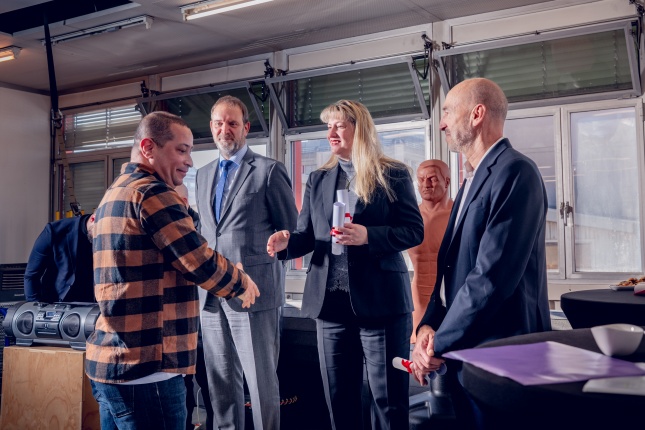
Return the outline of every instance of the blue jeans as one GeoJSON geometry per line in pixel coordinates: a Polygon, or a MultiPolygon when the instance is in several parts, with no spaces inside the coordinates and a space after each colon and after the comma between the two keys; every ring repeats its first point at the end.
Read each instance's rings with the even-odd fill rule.
{"type": "Polygon", "coordinates": [[[182,377],[179,375],[165,381],[154,383],[135,385],[108,384],[90,381],[93,395],[99,405],[101,429],[106,430],[164,429],[185,430],[186,414],[186,388],[182,377]]]}

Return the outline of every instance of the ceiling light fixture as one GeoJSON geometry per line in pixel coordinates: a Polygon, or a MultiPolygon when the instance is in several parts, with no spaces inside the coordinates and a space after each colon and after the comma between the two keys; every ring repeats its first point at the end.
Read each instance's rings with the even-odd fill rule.
{"type": "MultiPolygon", "coordinates": [[[[135,17],[120,21],[102,25],[69,33],[51,37],[51,41],[52,45],[67,41],[115,31],[138,25],[145,25],[148,30],[152,25],[153,17],[146,15],[141,16],[135,17]]],[[[46,39],[41,39],[43,46],[46,42],[46,39]]]]}
{"type": "Polygon", "coordinates": [[[12,45],[4,48],[0,48],[0,62],[7,61],[15,59],[18,55],[22,48],[15,46],[12,45]]]}
{"type": "Polygon", "coordinates": [[[211,15],[227,12],[268,2],[274,0],[206,0],[180,7],[184,20],[190,20],[211,15]]]}

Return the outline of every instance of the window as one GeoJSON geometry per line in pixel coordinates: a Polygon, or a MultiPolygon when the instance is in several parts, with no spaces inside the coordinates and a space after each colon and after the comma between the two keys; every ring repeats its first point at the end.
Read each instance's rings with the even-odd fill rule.
{"type": "MultiPolygon", "coordinates": [[[[74,192],[77,202],[81,204],[81,208],[83,212],[88,213],[92,212],[98,205],[106,189],[104,173],[105,169],[105,162],[101,160],[99,161],[94,161],[70,164],[71,174],[74,185],[74,192]]],[[[63,192],[63,202],[61,211],[62,213],[64,208],[65,217],[70,217],[70,197],[67,192],[63,192]]],[[[61,189],[67,191],[64,175],[62,178],[61,189]]]]}
{"type": "Polygon", "coordinates": [[[639,196],[639,168],[642,164],[636,128],[637,124],[642,128],[642,122],[636,119],[642,117],[633,106],[622,108],[567,112],[570,122],[568,155],[571,168],[569,193],[564,207],[570,206],[571,212],[565,218],[571,245],[569,252],[572,257],[572,274],[601,272],[642,273],[642,234],[640,226],[641,210],[641,200],[639,196]]]}
{"type": "Polygon", "coordinates": [[[551,110],[551,114],[526,118],[522,117],[507,120],[504,131],[505,135],[510,141],[513,147],[529,157],[536,163],[544,181],[548,200],[548,207],[546,221],[546,237],[547,271],[554,276],[560,274],[560,257],[563,251],[559,248],[563,241],[563,236],[560,237],[558,203],[562,201],[562,191],[559,185],[561,181],[556,178],[561,176],[556,164],[556,150],[561,141],[556,134],[556,128],[559,134],[559,118],[557,110],[551,110]]]}
{"type": "Polygon", "coordinates": [[[141,118],[141,113],[135,109],[134,103],[132,105],[112,107],[79,113],[65,114],[64,119],[64,128],[65,146],[67,151],[76,152],[123,147],[132,145],[134,133],[141,118]]]}
{"type": "MultiPolygon", "coordinates": [[[[309,174],[317,169],[325,163],[331,155],[328,141],[324,133],[313,133],[303,137],[290,137],[288,143],[291,177],[297,209],[301,210],[304,195],[309,174]]],[[[408,123],[377,126],[378,135],[386,155],[405,163],[415,172],[419,164],[427,158],[426,149],[429,145],[427,122],[406,122],[408,123]]],[[[291,269],[296,270],[307,269],[311,254],[307,256],[291,261],[291,269]]],[[[406,261],[410,270],[412,270],[412,266],[405,252],[406,261]]]]}
{"type": "MultiPolygon", "coordinates": [[[[130,161],[130,157],[124,157],[122,158],[117,158],[113,159],[112,166],[113,178],[114,178],[119,175],[124,164],[126,164],[130,161]]],[[[111,183],[113,179],[107,181],[111,183]]]]}
{"type": "MultiPolygon", "coordinates": [[[[107,153],[89,155],[85,152],[80,155],[72,155],[68,156],[70,172],[72,176],[75,197],[84,213],[90,213],[97,208],[107,188],[114,178],[120,174],[121,166],[130,160],[128,149],[107,153]]],[[[63,164],[58,159],[57,168],[54,207],[54,213],[55,219],[72,216],[70,205],[70,200],[67,185],[65,179],[63,164]]]]}
{"type": "MultiPolygon", "coordinates": [[[[96,209],[110,183],[120,173],[121,165],[130,160],[130,149],[133,143],[134,134],[141,119],[141,114],[135,107],[135,103],[112,106],[86,111],[66,111],[63,120],[63,130],[65,142],[65,157],[68,163],[73,184],[73,192],[83,212],[88,213],[96,209]]],[[[55,219],[72,216],[70,205],[70,194],[60,153],[56,163],[56,175],[54,193],[53,211],[55,219]]]]}
{"type": "Polygon", "coordinates": [[[638,59],[638,41],[634,35],[640,31],[633,22],[616,22],[583,28],[546,32],[534,35],[462,46],[435,52],[433,57],[438,60],[440,77],[445,92],[463,80],[475,77],[486,77],[498,83],[514,106],[543,106],[553,102],[553,98],[568,98],[572,101],[587,101],[630,96],[636,97],[641,95],[638,59]]]}
{"type": "MultiPolygon", "coordinates": [[[[548,274],[550,279],[622,279],[629,276],[640,275],[644,272],[643,253],[644,234],[641,227],[643,218],[640,185],[644,167],[642,117],[642,103],[626,100],[589,103],[548,108],[516,110],[509,113],[504,132],[515,148],[535,161],[542,175],[547,192],[548,204],[546,237],[548,274]]],[[[453,168],[460,165],[459,156],[454,156],[453,168]]]]}
{"type": "Polygon", "coordinates": [[[155,111],[166,111],[179,116],[186,121],[192,131],[195,143],[213,142],[210,127],[210,114],[212,106],[221,97],[227,95],[237,97],[246,105],[249,112],[249,119],[251,126],[248,137],[268,137],[269,109],[269,99],[268,90],[263,81],[252,83],[244,81],[190,90],[174,92],[150,97],[137,99],[142,112],[147,113],[155,111]]]}
{"type": "Polygon", "coordinates": [[[301,133],[325,129],[319,118],[320,114],[325,107],[341,99],[349,99],[359,101],[366,105],[376,123],[388,123],[429,118],[427,106],[428,102],[427,80],[419,81],[418,68],[423,65],[409,57],[400,57],[308,71],[291,73],[287,75],[265,79],[270,87],[274,105],[278,106],[278,115],[287,134],[301,133]],[[279,102],[284,97],[284,103],[279,102]]]}

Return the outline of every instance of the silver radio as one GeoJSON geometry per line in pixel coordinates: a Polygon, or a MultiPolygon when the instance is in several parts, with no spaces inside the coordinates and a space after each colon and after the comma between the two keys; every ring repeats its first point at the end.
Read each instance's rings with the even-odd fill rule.
{"type": "Polygon", "coordinates": [[[55,303],[51,304],[36,302],[18,302],[8,307],[3,323],[2,323],[6,336],[15,338],[15,344],[22,346],[31,346],[35,344],[62,346],[68,346],[77,350],[85,350],[87,337],[94,331],[94,326],[100,313],[98,305],[94,303],[55,303]]]}

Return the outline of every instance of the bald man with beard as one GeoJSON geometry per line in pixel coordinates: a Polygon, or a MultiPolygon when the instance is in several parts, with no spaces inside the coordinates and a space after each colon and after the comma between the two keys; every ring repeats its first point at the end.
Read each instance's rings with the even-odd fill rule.
{"type": "MultiPolygon", "coordinates": [[[[449,91],[443,104],[440,126],[445,135],[449,150],[462,153],[473,172],[462,185],[455,198],[455,209],[451,215],[438,255],[437,282],[425,314],[417,328],[417,340],[412,354],[415,379],[425,386],[425,375],[438,369],[444,361],[443,355],[451,351],[472,348],[489,341],[519,335],[551,330],[547,283],[545,231],[548,201],[544,184],[539,169],[533,161],[513,148],[509,140],[503,136],[508,104],[505,94],[497,84],[488,79],[476,78],[463,81],[449,91]],[[439,296],[443,288],[445,301],[439,296]]],[[[460,361],[449,361],[446,378],[459,429],[483,428],[499,430],[509,428],[502,418],[486,413],[465,389],[460,361]]]]}
{"type": "Polygon", "coordinates": [[[425,312],[435,286],[437,271],[437,258],[439,250],[449,219],[453,204],[452,200],[449,195],[450,177],[450,171],[448,165],[440,160],[433,159],[422,162],[417,169],[417,178],[418,190],[422,200],[419,206],[424,225],[424,239],[421,244],[408,250],[409,255],[414,268],[414,275],[412,281],[412,295],[414,308],[413,315],[413,330],[410,342],[416,343],[416,328],[425,312]]]}

